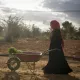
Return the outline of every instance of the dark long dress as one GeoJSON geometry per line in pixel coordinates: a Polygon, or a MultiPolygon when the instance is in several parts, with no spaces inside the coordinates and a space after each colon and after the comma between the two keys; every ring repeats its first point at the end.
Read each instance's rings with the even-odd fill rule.
{"type": "Polygon", "coordinates": [[[56,48],[60,50],[54,50],[49,52],[49,59],[48,63],[43,69],[44,73],[51,74],[67,74],[71,72],[72,72],[72,70],[69,66],[64,56],[64,53],[62,47],[62,38],[60,34],[60,30],[55,30],[57,31],[52,32],[51,42],[50,45],[49,50],[56,49],[56,48]]]}

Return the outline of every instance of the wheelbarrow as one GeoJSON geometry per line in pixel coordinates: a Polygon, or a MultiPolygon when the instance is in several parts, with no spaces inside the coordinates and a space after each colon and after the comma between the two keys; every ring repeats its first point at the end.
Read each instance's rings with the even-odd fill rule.
{"type": "MultiPolygon", "coordinates": [[[[49,51],[52,51],[52,50],[48,50],[43,52],[42,54],[41,52],[21,52],[21,53],[14,54],[13,52],[12,54],[0,54],[0,56],[5,56],[10,58],[8,58],[7,65],[8,67],[11,71],[16,71],[17,69],[19,69],[21,62],[26,62],[28,67],[30,69],[31,66],[28,64],[29,62],[33,62],[33,69],[35,69],[35,62],[39,61],[42,56],[48,53],[49,51]]],[[[53,49],[54,50],[54,49],[53,49]]]]}
{"type": "MultiPolygon", "coordinates": [[[[35,61],[36,62],[40,60],[42,56],[46,55],[45,54],[49,55],[46,53],[49,53],[51,51],[56,50],[60,51],[60,49],[52,49],[50,50],[44,51],[43,53],[39,52],[25,52],[14,54],[8,55],[10,54],[0,54],[0,56],[6,56],[10,58],[8,60],[7,63],[8,68],[12,71],[16,71],[15,70],[19,69],[21,62],[28,62],[26,63],[30,62],[33,62],[34,63],[33,66],[34,66],[33,69],[35,69],[35,61]]],[[[71,57],[66,56],[64,57],[69,58],[80,61],[80,57],[73,56],[71,57]]],[[[30,66],[31,65],[27,64],[28,68],[30,68],[30,66]]]]}
{"type": "Polygon", "coordinates": [[[40,52],[23,52],[19,54],[14,54],[9,56],[9,58],[7,62],[7,65],[10,70],[14,71],[18,69],[19,69],[21,62],[26,62],[29,69],[30,69],[31,66],[27,63],[32,62],[33,62],[33,68],[35,71],[35,62],[39,61],[42,56],[42,53],[40,52]]]}
{"type": "MultiPolygon", "coordinates": [[[[40,52],[22,52],[20,53],[14,54],[14,53],[10,55],[11,54],[0,54],[0,56],[2,56],[9,57],[7,63],[8,68],[12,71],[10,72],[13,72],[8,74],[10,75],[7,77],[11,76],[12,79],[8,79],[10,80],[14,80],[12,77],[12,76],[16,77],[16,76],[12,74],[12,73],[17,73],[15,71],[19,69],[21,62],[26,62],[27,64],[28,69],[31,73],[32,75],[30,79],[31,80],[32,80],[32,78],[36,79],[37,78],[37,74],[36,76],[34,72],[35,72],[35,62],[39,61],[43,54],[40,52]],[[29,62],[33,62],[33,71],[31,68],[32,65],[29,64],[29,62]]],[[[16,80],[17,80],[17,79],[16,78],[16,80]]]]}

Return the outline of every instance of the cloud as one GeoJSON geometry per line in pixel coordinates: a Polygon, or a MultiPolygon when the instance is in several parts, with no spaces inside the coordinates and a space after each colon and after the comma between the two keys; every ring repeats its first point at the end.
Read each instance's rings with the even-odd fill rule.
{"type": "Polygon", "coordinates": [[[3,1],[0,0],[0,5],[3,5],[3,1]]]}
{"type": "Polygon", "coordinates": [[[59,10],[80,10],[80,0],[44,0],[44,6],[50,8],[50,9],[59,10]]]}
{"type": "MultiPolygon", "coordinates": [[[[66,15],[63,13],[56,13],[58,12],[54,13],[53,13],[49,11],[50,12],[46,11],[24,11],[23,16],[25,21],[26,20],[35,21],[39,22],[43,22],[43,24],[48,25],[49,25],[49,22],[54,19],[58,20],[59,21],[63,21],[65,19],[66,15]],[[65,16],[65,17],[64,18],[64,16],[65,16]]],[[[22,15],[22,14],[21,13],[21,15],[22,15]]]]}
{"type": "Polygon", "coordinates": [[[69,16],[66,18],[69,19],[79,24],[80,22],[80,0],[44,0],[43,7],[45,7],[51,9],[53,11],[61,11],[69,16]]]}
{"type": "Polygon", "coordinates": [[[65,20],[69,20],[79,23],[80,19],[80,14],[79,16],[80,12],[66,12],[65,11],[74,10],[80,10],[79,4],[80,6],[80,1],[78,0],[44,0],[43,7],[40,6],[40,8],[42,11],[38,10],[40,9],[34,11],[35,10],[31,11],[33,10],[22,10],[20,9],[7,7],[6,5],[0,6],[0,13],[2,11],[4,15],[8,16],[9,15],[14,15],[18,16],[23,17],[23,18],[26,22],[27,19],[27,21],[31,21],[42,22],[42,24],[49,25],[49,22],[54,19],[58,20],[60,23],[64,22],[65,20]],[[63,11],[65,12],[53,12],[54,11],[63,11]]]}
{"type": "Polygon", "coordinates": [[[66,14],[61,13],[57,13],[56,11],[56,14],[49,11],[39,11],[25,10],[21,10],[13,8],[4,7],[0,7],[0,8],[5,15],[15,15],[21,17],[23,17],[24,20],[30,20],[31,21],[44,22],[42,23],[48,25],[49,23],[52,19],[56,19],[60,21],[60,16],[61,17],[63,17],[61,19],[64,19],[64,15],[66,14]]]}
{"type": "MultiPolygon", "coordinates": [[[[0,6],[0,12],[4,12],[2,13],[7,16],[8,15],[15,15],[23,17],[24,20],[28,20],[32,21],[41,22],[46,25],[50,24],[49,23],[52,19],[56,19],[60,21],[61,20],[64,20],[65,19],[66,15],[63,13],[59,13],[55,12],[57,13],[53,13],[49,10],[51,9],[47,9],[43,7],[39,6],[37,7],[36,5],[37,9],[37,10],[34,11],[30,10],[23,10],[15,8],[12,8],[8,6],[6,6],[6,2],[3,6],[0,6]],[[65,15],[65,17],[63,16],[65,15]],[[60,19],[60,18],[61,18],[62,19],[60,19]]],[[[37,2],[43,1],[41,0],[37,2]]],[[[21,1],[22,1],[23,0],[21,0],[21,1]]],[[[35,1],[37,0],[34,0],[35,1]]],[[[17,3],[16,2],[16,4],[17,4],[17,3]]],[[[31,0],[31,1],[32,1],[32,0],[31,0]]]]}
{"type": "Polygon", "coordinates": [[[6,7],[0,7],[1,10],[6,13],[11,13],[12,11],[10,8],[6,7]]]}

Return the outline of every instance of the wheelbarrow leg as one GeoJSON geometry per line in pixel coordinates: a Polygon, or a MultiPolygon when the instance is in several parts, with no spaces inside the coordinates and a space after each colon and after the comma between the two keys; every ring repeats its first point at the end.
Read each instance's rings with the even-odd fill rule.
{"type": "Polygon", "coordinates": [[[35,73],[35,62],[32,63],[32,66],[34,67],[31,67],[30,63],[26,62],[28,68],[31,73],[31,77],[30,80],[36,80],[37,79],[37,75],[35,73]]]}
{"type": "Polygon", "coordinates": [[[31,80],[37,80],[37,75],[32,75],[30,79],[31,80]]]}
{"type": "MultiPolygon", "coordinates": [[[[36,74],[34,73],[35,69],[35,63],[34,63],[32,68],[30,64],[30,63],[26,62],[28,68],[32,74],[36,74]]],[[[27,70],[27,72],[28,72],[28,71],[27,70]]]]}
{"type": "Polygon", "coordinates": [[[33,64],[33,68],[35,71],[35,61],[33,64]]]}

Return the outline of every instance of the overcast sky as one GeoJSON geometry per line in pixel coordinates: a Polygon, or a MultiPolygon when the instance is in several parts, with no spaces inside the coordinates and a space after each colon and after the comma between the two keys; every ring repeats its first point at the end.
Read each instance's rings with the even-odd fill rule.
{"type": "Polygon", "coordinates": [[[33,23],[40,27],[41,29],[45,30],[49,28],[49,23],[50,21],[55,19],[59,21],[60,23],[60,24],[65,21],[68,20],[73,22],[75,26],[76,25],[78,27],[79,27],[80,21],[80,0],[0,0],[0,16],[1,18],[5,18],[5,16],[7,16],[11,14],[23,17],[24,21],[28,22],[27,23],[27,24],[31,24],[33,23]],[[53,12],[55,11],[62,11],[60,12],[53,12]],[[66,12],[67,11],[69,12],[66,12]]]}

